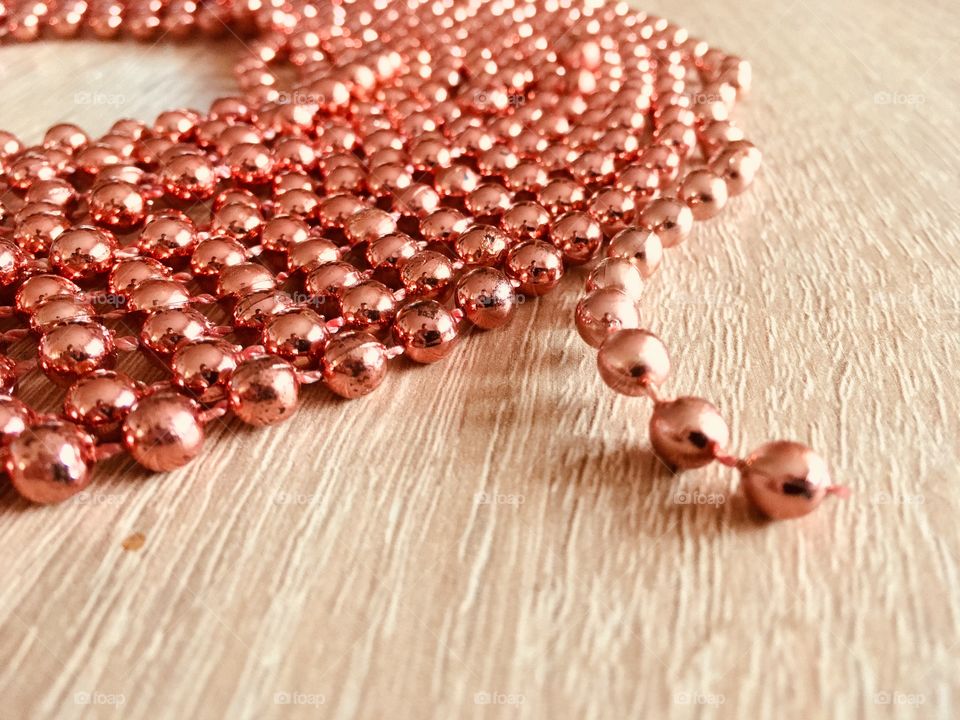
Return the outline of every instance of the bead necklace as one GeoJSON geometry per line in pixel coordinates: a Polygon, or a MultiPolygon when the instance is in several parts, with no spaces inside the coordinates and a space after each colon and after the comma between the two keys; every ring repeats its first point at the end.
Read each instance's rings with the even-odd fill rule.
{"type": "Polygon", "coordinates": [[[124,118],[97,139],[71,124],[56,124],[33,148],[0,131],[0,281],[9,304],[1,310],[24,324],[3,334],[7,343],[32,335],[37,342],[36,361],[0,356],[0,429],[6,473],[22,496],[39,503],[60,502],[87,486],[95,461],[125,451],[151,471],[180,468],[202,451],[205,423],[229,411],[249,425],[274,425],[295,412],[303,385],[318,382],[345,399],[367,395],[383,382],[391,361],[401,354],[418,363],[438,362],[451,351],[468,323],[485,331],[508,323],[520,294],[538,297],[556,288],[567,267],[596,261],[574,319],[578,332],[597,351],[600,376],[616,392],[653,399],[650,440],[657,455],[675,470],[716,462],[738,468],[748,500],[772,519],[801,516],[841,489],[831,484],[824,460],[799,442],[767,442],[742,460],[727,453],[728,427],[713,404],[696,397],[666,398],[657,390],[670,373],[669,357],[661,340],[641,327],[637,304],[642,286],[662,262],[663,251],[686,240],[695,220],[708,220],[752,183],[762,157],[728,115],[751,84],[750,64],[689,36],[684,29],[626,6],[553,0],[260,2],[172,0],[33,0],[0,5],[0,40],[87,35],[108,39],[124,35],[143,41],[233,34],[246,48],[235,69],[240,94],[215,100],[206,114],[183,108],[161,113],[152,124],[124,118]],[[11,395],[20,376],[36,367],[67,391],[60,416],[42,416],[11,395]],[[171,379],[149,386],[112,368],[118,353],[137,350],[162,361],[171,379]],[[296,73],[289,92],[279,88],[280,65],[296,73]],[[115,320],[138,327],[126,336],[104,323],[115,320]],[[209,318],[214,307],[229,319],[220,325],[209,318]]]}

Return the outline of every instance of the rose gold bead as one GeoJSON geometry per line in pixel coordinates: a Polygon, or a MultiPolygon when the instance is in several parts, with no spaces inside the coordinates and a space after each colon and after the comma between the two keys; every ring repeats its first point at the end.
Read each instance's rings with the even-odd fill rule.
{"type": "Polygon", "coordinates": [[[457,209],[446,207],[442,207],[423,218],[419,224],[420,233],[427,242],[442,243],[446,244],[451,242],[460,234],[466,231],[471,225],[471,220],[457,209]]]}
{"type": "Polygon", "coordinates": [[[433,187],[420,183],[413,183],[406,188],[400,191],[399,195],[394,197],[394,208],[403,215],[408,216],[422,218],[436,210],[440,204],[440,196],[433,187]]]}
{"type": "Polygon", "coordinates": [[[550,214],[556,216],[568,212],[581,209],[584,205],[586,200],[586,192],[583,186],[572,180],[565,178],[557,178],[550,181],[538,195],[539,202],[550,214]]]}
{"type": "Polygon", "coordinates": [[[627,293],[615,288],[605,288],[592,291],[578,303],[575,313],[575,324],[582,339],[589,345],[596,348],[600,347],[608,336],[620,330],[638,328],[640,324],[640,316],[635,302],[627,293]]]}
{"type": "Polygon", "coordinates": [[[275,212],[279,214],[294,215],[309,218],[316,217],[321,204],[320,198],[314,192],[303,189],[290,189],[279,194],[275,200],[275,212]]]}
{"type": "Polygon", "coordinates": [[[150,257],[135,257],[116,261],[108,274],[107,287],[109,293],[125,299],[129,292],[138,284],[144,280],[169,278],[171,274],[170,270],[160,262],[150,257]]]}
{"type": "Polygon", "coordinates": [[[645,394],[650,386],[660,385],[668,376],[670,369],[669,356],[665,347],[658,337],[643,329],[625,329],[609,336],[600,347],[597,360],[598,367],[602,380],[614,390],[625,395],[637,396],[645,394]]]}
{"type": "Polygon", "coordinates": [[[322,367],[324,384],[334,393],[345,398],[352,399],[360,397],[373,391],[382,383],[387,371],[387,356],[386,349],[374,336],[364,332],[337,334],[328,343],[324,353],[322,367]]]}
{"type": "Polygon", "coordinates": [[[163,356],[170,355],[181,341],[200,339],[212,329],[212,323],[196,309],[187,307],[162,310],[149,313],[145,319],[140,334],[140,341],[144,348],[163,356]]]}
{"type": "Polygon", "coordinates": [[[507,250],[512,243],[510,237],[500,229],[490,225],[474,225],[453,240],[453,249],[459,259],[466,264],[475,265],[492,265],[499,264],[504,257],[507,250]]]}
{"type": "Polygon", "coordinates": [[[164,472],[183,466],[199,454],[203,447],[205,435],[203,426],[199,418],[199,406],[192,400],[172,392],[159,392],[142,397],[128,413],[122,425],[123,442],[128,451],[137,462],[150,470],[164,472]]]}
{"type": "Polygon", "coordinates": [[[137,188],[129,183],[121,181],[114,181],[98,184],[89,193],[89,208],[90,216],[96,224],[115,230],[128,230],[140,224],[145,216],[146,201],[137,188]]]}
{"type": "Polygon", "coordinates": [[[330,335],[326,328],[323,318],[311,309],[302,307],[288,310],[269,318],[264,324],[262,342],[267,352],[285,359],[297,368],[304,369],[316,367],[322,355],[323,349],[330,335]]]}
{"type": "Polygon", "coordinates": [[[17,222],[13,231],[12,238],[21,249],[33,254],[43,254],[49,252],[50,247],[54,240],[71,227],[71,223],[62,215],[44,212],[40,212],[28,216],[17,222]]]}
{"type": "Polygon", "coordinates": [[[407,234],[398,232],[385,235],[371,242],[365,249],[365,258],[373,270],[396,270],[402,262],[414,256],[419,250],[417,242],[407,234]]]}
{"type": "Polygon", "coordinates": [[[541,241],[530,241],[516,246],[509,251],[504,268],[506,275],[519,283],[519,290],[526,295],[535,296],[543,295],[553,289],[559,282],[564,272],[563,257],[558,249],[551,244],[541,241]]]}
{"type": "Polygon", "coordinates": [[[813,511],[832,488],[829,472],[825,461],[808,447],[799,443],[786,441],[777,441],[764,444],[752,452],[741,465],[741,484],[748,499],[760,512],[772,519],[790,519],[800,517],[813,511]]]}
{"type": "Polygon", "coordinates": [[[684,179],[679,189],[679,196],[690,208],[695,220],[705,220],[716,216],[726,204],[728,195],[727,186],[724,180],[708,170],[701,170],[691,171],[684,179]]]}
{"type": "Polygon", "coordinates": [[[94,227],[80,226],[65,231],[55,238],[50,246],[49,256],[51,265],[61,274],[69,279],[87,279],[108,271],[112,265],[113,255],[117,245],[115,238],[108,232],[94,227]]]}
{"type": "MultiPolygon", "coordinates": [[[[211,225],[211,232],[230,235],[241,241],[250,240],[256,237],[263,225],[263,219],[258,209],[244,203],[233,202],[222,207],[214,212],[211,225]]],[[[285,210],[283,214],[292,214],[285,210]]]]}
{"type": "Polygon", "coordinates": [[[198,243],[191,254],[190,269],[194,275],[202,277],[218,277],[225,268],[247,262],[247,251],[241,243],[229,237],[212,237],[198,243]]]}
{"type": "Polygon", "coordinates": [[[660,179],[661,187],[673,182],[677,179],[681,162],[681,156],[675,149],[664,145],[653,145],[642,152],[638,160],[638,164],[656,171],[660,179]]]}
{"type": "Polygon", "coordinates": [[[529,201],[516,203],[502,215],[500,225],[504,232],[516,240],[520,241],[545,238],[550,230],[550,215],[545,208],[535,202],[529,201]]]}
{"type": "Polygon", "coordinates": [[[11,133],[6,131],[0,130],[0,159],[11,157],[18,154],[23,148],[21,142],[11,133]]]}
{"type": "Polygon", "coordinates": [[[305,280],[305,290],[312,296],[322,300],[337,297],[346,289],[357,285],[364,280],[363,274],[355,267],[349,263],[340,261],[321,264],[309,273],[305,280]]]}
{"type": "Polygon", "coordinates": [[[305,140],[297,138],[288,138],[278,142],[274,147],[275,167],[280,170],[312,170],[316,165],[317,155],[310,143],[305,140]]]}
{"type": "Polygon", "coordinates": [[[463,311],[466,318],[476,326],[483,329],[493,329],[508,323],[516,304],[514,287],[507,276],[496,268],[482,267],[473,270],[462,276],[457,285],[455,298],[458,307],[463,311]]]}
{"type": "Polygon", "coordinates": [[[239,419],[254,426],[262,426],[278,423],[290,417],[295,411],[299,402],[300,382],[296,369],[284,359],[271,356],[263,356],[242,361],[236,368],[228,380],[227,385],[230,408],[239,419]]]}
{"type": "Polygon", "coordinates": [[[40,202],[48,203],[65,208],[75,206],[78,197],[76,191],[70,183],[60,178],[55,178],[48,180],[33,183],[25,195],[25,201],[29,203],[40,202]]]}
{"type": "Polygon", "coordinates": [[[215,293],[219,298],[237,297],[254,292],[273,290],[276,286],[276,277],[267,267],[257,262],[244,262],[224,267],[217,279],[215,293]]]}
{"type": "Polygon", "coordinates": [[[306,241],[310,235],[310,227],[304,220],[293,216],[276,216],[264,224],[261,234],[261,243],[265,249],[283,253],[290,246],[306,241]]]}
{"type": "Polygon", "coordinates": [[[6,287],[11,285],[21,278],[27,262],[27,257],[23,251],[17,246],[4,240],[0,240],[0,286],[6,287]]]}
{"type": "Polygon", "coordinates": [[[599,249],[603,240],[603,232],[599,223],[589,214],[582,212],[571,212],[561,216],[554,221],[550,229],[550,237],[554,245],[563,253],[563,257],[569,264],[582,264],[595,256],[599,249]]]}
{"type": "Polygon", "coordinates": [[[69,150],[75,150],[86,144],[90,139],[83,130],[75,125],[67,123],[61,123],[50,127],[46,132],[43,139],[43,145],[47,147],[56,147],[65,148],[69,150]]]}
{"type": "Polygon", "coordinates": [[[444,255],[433,251],[428,250],[419,252],[400,265],[400,280],[409,297],[428,299],[443,297],[453,280],[454,274],[454,269],[452,261],[444,255]]]}
{"type": "Polygon", "coordinates": [[[143,390],[141,385],[125,374],[110,370],[98,370],[79,380],[68,388],[63,404],[64,414],[70,420],[76,423],[101,440],[117,440],[120,436],[120,427],[129,410],[142,396],[143,390]]]}
{"type": "Polygon", "coordinates": [[[179,386],[194,393],[200,394],[209,388],[223,383],[236,366],[238,348],[232,344],[218,338],[208,338],[185,343],[176,349],[171,360],[171,371],[174,382],[179,386]]]}
{"type": "Polygon", "coordinates": [[[717,408],[705,400],[695,397],[682,397],[674,400],[656,402],[651,419],[649,431],[651,443],[656,454],[672,469],[689,469],[701,467],[713,461],[717,450],[723,450],[729,440],[729,428],[717,408]]]}
{"type": "Polygon", "coordinates": [[[512,201],[512,195],[506,188],[498,183],[488,182],[482,184],[466,195],[464,201],[466,209],[475,216],[480,217],[500,215],[511,207],[512,201]]]}
{"type": "Polygon", "coordinates": [[[287,248],[287,270],[291,273],[299,271],[308,273],[323,264],[334,262],[340,259],[340,250],[333,242],[325,238],[319,238],[313,237],[287,248]]]}
{"type": "Polygon", "coordinates": [[[569,169],[576,180],[587,186],[595,186],[608,183],[613,180],[615,172],[615,159],[614,154],[591,150],[584,152],[571,163],[569,169]]]}
{"type": "MultiPolygon", "coordinates": [[[[341,194],[326,197],[320,202],[316,210],[316,215],[321,227],[343,229],[347,221],[364,210],[370,208],[361,200],[352,194],[341,194]]],[[[290,193],[285,193],[283,197],[290,193]]]]}
{"type": "Polygon", "coordinates": [[[327,194],[352,193],[361,193],[367,190],[367,174],[362,167],[355,166],[342,166],[329,171],[324,181],[324,189],[327,194]]]}
{"type": "Polygon", "coordinates": [[[124,159],[123,155],[112,147],[99,143],[85,146],[76,153],[74,161],[77,168],[88,175],[95,176],[103,169],[109,166],[123,163],[124,159]]]}
{"type": "Polygon", "coordinates": [[[376,208],[368,208],[354,214],[344,223],[344,232],[351,246],[355,246],[363,242],[370,242],[382,236],[395,232],[397,228],[396,220],[388,213],[376,208]]]}
{"type": "Polygon", "coordinates": [[[289,190],[297,189],[304,190],[311,192],[315,191],[319,185],[311,176],[303,172],[295,171],[293,172],[286,172],[276,175],[273,180],[273,190],[275,195],[278,195],[289,190]]]}
{"type": "Polygon", "coordinates": [[[0,445],[6,445],[21,434],[32,424],[36,421],[35,414],[27,405],[18,399],[3,394],[0,398],[0,445]]]}
{"type": "Polygon", "coordinates": [[[177,141],[185,139],[191,134],[199,121],[199,116],[197,112],[187,109],[173,109],[159,114],[154,123],[154,129],[157,134],[169,137],[177,141]]]}
{"type": "Polygon", "coordinates": [[[9,395],[13,393],[18,382],[19,374],[17,370],[17,363],[12,359],[5,355],[0,354],[0,394],[9,395]]]}
{"type": "Polygon", "coordinates": [[[718,152],[724,149],[731,143],[744,140],[745,136],[742,129],[727,120],[716,120],[706,123],[698,132],[698,140],[703,151],[704,158],[714,158],[718,152]]]}
{"type": "Polygon", "coordinates": [[[82,294],[68,293],[47,297],[35,306],[29,320],[31,329],[38,333],[43,333],[58,323],[76,320],[92,320],[96,314],[93,306],[82,294]]]}
{"type": "Polygon", "coordinates": [[[688,237],[693,225],[693,215],[691,210],[684,204],[672,198],[660,198],[653,201],[640,213],[637,225],[657,234],[664,248],[674,247],[682,242],[688,237]]]}
{"type": "Polygon", "coordinates": [[[47,202],[25,202],[17,211],[13,216],[14,222],[19,223],[36,214],[46,214],[62,218],[66,218],[66,213],[63,207],[47,202]]]}
{"type": "Polygon", "coordinates": [[[29,277],[21,285],[15,295],[14,303],[18,312],[27,315],[31,314],[38,305],[46,299],[53,296],[65,294],[78,294],[82,291],[75,283],[59,275],[47,274],[42,274],[29,277]]]}
{"type": "Polygon", "coordinates": [[[188,288],[181,282],[167,278],[150,278],[142,281],[135,285],[127,294],[127,310],[131,312],[147,312],[184,307],[189,304],[191,298],[188,288]]]}
{"type": "Polygon", "coordinates": [[[636,302],[640,299],[643,292],[643,277],[637,267],[628,259],[620,257],[609,257],[600,261],[590,273],[586,285],[586,289],[588,293],[601,289],[611,288],[620,290],[625,293],[636,302]]]}
{"type": "Polygon", "coordinates": [[[605,234],[611,235],[622,229],[633,216],[636,208],[633,196],[625,191],[615,188],[605,188],[596,192],[588,203],[588,212],[599,224],[605,234]]]}
{"type": "Polygon", "coordinates": [[[407,304],[397,314],[392,327],[393,335],[397,342],[404,347],[405,354],[412,360],[421,363],[431,363],[439,361],[447,355],[455,344],[458,334],[457,322],[451,313],[436,301],[422,300],[407,304]]]}
{"type": "Polygon", "coordinates": [[[760,167],[762,160],[762,154],[757,148],[747,141],[738,141],[731,144],[711,161],[710,166],[711,170],[725,180],[730,195],[737,195],[746,190],[753,181],[760,167]]]}
{"type": "Polygon", "coordinates": [[[111,333],[100,323],[89,321],[76,321],[55,326],[41,337],[38,348],[38,363],[42,371],[58,385],[66,386],[100,368],[110,368],[115,361],[116,353],[111,333]]]}
{"type": "Polygon", "coordinates": [[[179,200],[191,200],[206,199],[214,193],[218,180],[212,164],[204,157],[200,155],[181,155],[164,162],[161,169],[159,179],[167,194],[179,200]]]}
{"type": "Polygon", "coordinates": [[[441,196],[453,196],[458,197],[466,195],[476,189],[480,183],[481,179],[480,175],[464,164],[455,163],[448,167],[436,170],[435,187],[441,196]]]}
{"type": "Polygon", "coordinates": [[[252,193],[248,190],[240,188],[230,188],[217,193],[213,200],[212,205],[213,210],[217,211],[229,204],[238,203],[246,205],[257,210],[260,210],[260,200],[252,193]]]}
{"type": "Polygon", "coordinates": [[[238,329],[251,329],[261,332],[264,324],[269,318],[293,308],[295,304],[292,298],[285,292],[276,290],[262,290],[246,293],[238,299],[231,315],[231,321],[233,326],[238,329]]]}
{"type": "Polygon", "coordinates": [[[652,276],[662,262],[663,250],[663,245],[657,233],[637,227],[627,227],[612,238],[606,252],[608,258],[620,258],[628,260],[633,264],[644,278],[652,276]]]}
{"type": "Polygon", "coordinates": [[[93,438],[72,423],[52,421],[34,425],[11,441],[6,449],[5,468],[12,484],[21,496],[35,503],[48,504],[61,502],[85,488],[91,480],[90,467],[94,460],[94,447],[93,438]]]}
{"type": "Polygon", "coordinates": [[[630,194],[638,204],[643,204],[658,196],[661,182],[658,170],[639,164],[633,164],[622,169],[618,172],[616,180],[616,187],[620,190],[630,194]]]}

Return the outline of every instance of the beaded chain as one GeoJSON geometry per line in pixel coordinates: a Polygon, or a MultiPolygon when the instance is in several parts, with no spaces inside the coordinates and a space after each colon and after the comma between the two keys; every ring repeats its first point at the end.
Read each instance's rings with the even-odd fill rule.
{"type": "Polygon", "coordinates": [[[4,343],[35,337],[37,358],[18,361],[0,354],[0,431],[5,472],[21,495],[40,504],[63,501],[89,484],[95,462],[124,450],[148,470],[169,471],[195,458],[204,446],[204,425],[227,412],[256,427],[281,422],[295,412],[303,384],[319,382],[344,399],[364,396],[380,386],[394,357],[430,364],[446,357],[468,324],[487,331],[507,323],[521,295],[537,297],[555,289],[568,266],[594,263],[574,320],[579,333],[597,351],[600,376],[615,391],[652,398],[651,442],[660,459],[675,469],[698,467],[715,460],[739,469],[745,495],[764,514],[775,519],[804,515],[834,492],[825,462],[809,448],[796,442],[767,442],[742,460],[727,453],[728,427],[713,404],[696,397],[667,398],[657,391],[671,369],[662,341],[639,325],[638,295],[667,250],[688,238],[695,220],[708,220],[752,183],[762,156],[730,119],[730,110],[751,84],[750,64],[688,35],[684,29],[626,5],[565,0],[255,1],[214,0],[19,0],[0,7],[0,42],[52,37],[131,37],[141,41],[234,35],[246,49],[234,68],[240,93],[215,100],[206,113],[181,108],[162,112],[152,124],[123,118],[97,139],[70,123],[52,126],[37,146],[25,147],[10,133],[0,132],[0,282],[8,302],[0,311],[24,324],[3,334],[4,343]],[[61,415],[43,416],[12,396],[19,377],[36,368],[67,390],[61,415]],[[119,353],[136,350],[161,360],[171,379],[150,386],[112,368],[119,353]],[[112,318],[137,327],[131,336],[107,327],[112,318]]]}

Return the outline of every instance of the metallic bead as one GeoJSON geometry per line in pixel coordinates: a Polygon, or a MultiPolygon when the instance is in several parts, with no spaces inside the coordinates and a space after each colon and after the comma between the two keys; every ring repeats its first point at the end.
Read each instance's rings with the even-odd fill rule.
{"type": "Polygon", "coordinates": [[[370,393],[382,383],[387,371],[387,350],[374,336],[364,332],[338,334],[331,339],[325,349],[322,364],[323,383],[334,393],[344,398],[353,399],[370,393]]]}
{"type": "Polygon", "coordinates": [[[246,360],[237,365],[227,383],[228,397],[231,409],[238,418],[247,423],[256,426],[276,424],[290,417],[295,411],[299,402],[300,381],[296,369],[284,359],[272,356],[263,356],[246,360]]]}
{"type": "Polygon", "coordinates": [[[602,260],[591,270],[586,283],[586,289],[588,293],[601,289],[613,288],[623,292],[636,302],[640,299],[644,288],[643,277],[635,265],[628,259],[620,257],[609,257],[602,260]]]}
{"type": "Polygon", "coordinates": [[[129,410],[122,424],[122,440],[127,450],[138,463],[150,470],[164,472],[181,467],[198,455],[203,447],[205,436],[204,429],[199,417],[199,406],[191,399],[172,392],[158,392],[144,396],[129,410]]]}
{"type": "Polygon", "coordinates": [[[671,198],[660,198],[653,201],[640,213],[637,224],[650,231],[656,233],[664,248],[671,248],[683,242],[689,235],[693,225],[693,215],[691,210],[683,203],[671,198]]]}
{"type": "Polygon", "coordinates": [[[790,519],[800,517],[813,511],[833,488],[826,462],[810,448],[799,443],[786,441],[776,441],[764,444],[752,452],[741,464],[741,485],[749,501],[762,513],[772,519],[790,519]]]}
{"type": "Polygon", "coordinates": [[[628,227],[619,232],[611,240],[606,252],[607,258],[618,258],[630,261],[645,279],[652,276],[662,262],[663,252],[663,245],[657,233],[638,227],[628,227]]]}
{"type": "Polygon", "coordinates": [[[605,288],[592,291],[578,303],[575,312],[575,322],[577,330],[583,340],[592,347],[599,348],[609,335],[624,329],[631,329],[640,327],[640,314],[635,302],[627,293],[615,288],[605,288]]]}
{"type": "Polygon", "coordinates": [[[564,271],[563,258],[559,250],[551,244],[541,241],[530,241],[516,246],[509,251],[504,268],[506,275],[519,283],[519,290],[526,295],[535,296],[543,295],[553,289],[559,283],[564,271]]]}
{"type": "Polygon", "coordinates": [[[405,353],[410,359],[420,363],[432,363],[443,359],[453,347],[457,339],[458,333],[457,321],[449,311],[434,300],[420,300],[405,305],[397,314],[392,326],[393,335],[397,342],[403,346],[405,353]]]}
{"type": "Polygon", "coordinates": [[[651,443],[656,454],[672,469],[690,469],[700,467],[714,461],[716,450],[723,450],[729,440],[729,428],[717,408],[705,400],[695,397],[683,397],[673,400],[657,402],[651,417],[649,430],[651,443]]]}
{"type": "Polygon", "coordinates": [[[509,278],[502,271],[489,267],[480,267],[465,274],[458,280],[455,296],[457,306],[461,309],[468,320],[481,329],[493,329],[501,326],[508,322],[515,308],[516,302],[515,290],[509,278]]]}
{"type": "Polygon", "coordinates": [[[50,421],[32,425],[10,441],[6,448],[5,468],[11,483],[21,496],[34,503],[49,504],[61,502],[84,489],[91,480],[90,468],[94,461],[94,440],[85,432],[72,423],[56,421],[50,421]]]}
{"type": "Polygon", "coordinates": [[[649,388],[660,384],[668,377],[670,369],[669,356],[665,347],[658,337],[643,329],[624,329],[609,336],[600,347],[597,359],[598,368],[603,381],[614,390],[625,395],[637,396],[646,394],[649,388]]]}
{"type": "Polygon", "coordinates": [[[100,440],[112,441],[119,439],[121,425],[129,411],[143,395],[143,386],[124,373],[108,370],[98,370],[80,379],[68,389],[63,403],[64,415],[71,421],[80,425],[100,440]]]}

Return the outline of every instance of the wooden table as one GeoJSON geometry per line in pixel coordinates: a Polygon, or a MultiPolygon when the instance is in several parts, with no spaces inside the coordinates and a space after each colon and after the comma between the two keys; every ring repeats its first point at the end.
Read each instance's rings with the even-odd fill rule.
{"type": "MultiPolygon", "coordinates": [[[[807,442],[822,452],[853,495],[799,521],[768,525],[755,520],[736,493],[736,476],[720,467],[672,477],[647,448],[648,403],[615,395],[603,385],[570,320],[584,277],[575,270],[556,294],[524,305],[508,330],[471,335],[448,362],[425,368],[402,363],[378,392],[358,402],[341,402],[313,386],[297,416],[282,426],[253,432],[232,421],[213,430],[205,456],[178,472],[151,476],[118,459],[104,466],[88,492],[58,507],[28,507],[8,489],[1,496],[0,715],[4,718],[132,717],[531,718],[954,718],[957,714],[960,602],[958,466],[958,163],[957,4],[922,0],[902,9],[861,0],[673,4],[658,0],[653,8],[755,64],[755,92],[737,114],[766,155],[757,186],[670,256],[643,299],[643,314],[674,351],[672,390],[711,397],[729,418],[739,452],[781,435],[807,442]]],[[[175,104],[200,107],[231,89],[232,48],[49,43],[0,49],[0,124],[35,142],[44,126],[67,118],[101,133],[119,116],[150,117],[175,104]]],[[[32,381],[39,404],[55,408],[59,393],[32,381]]]]}

